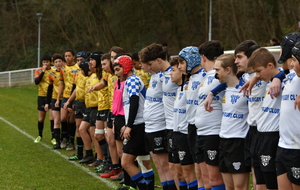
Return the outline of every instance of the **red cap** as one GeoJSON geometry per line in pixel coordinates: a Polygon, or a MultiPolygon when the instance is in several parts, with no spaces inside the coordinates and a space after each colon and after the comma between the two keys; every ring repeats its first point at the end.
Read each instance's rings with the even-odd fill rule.
{"type": "Polygon", "coordinates": [[[125,75],[129,73],[129,71],[131,71],[133,67],[132,60],[129,56],[125,55],[123,56],[121,56],[114,60],[114,64],[117,64],[123,67],[123,71],[124,69],[123,74],[125,75]]]}

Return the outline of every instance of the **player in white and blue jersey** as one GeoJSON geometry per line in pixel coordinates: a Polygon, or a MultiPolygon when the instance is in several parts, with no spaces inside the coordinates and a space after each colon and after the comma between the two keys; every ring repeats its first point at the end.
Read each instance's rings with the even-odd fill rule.
{"type": "Polygon", "coordinates": [[[219,134],[221,125],[222,115],[222,100],[224,93],[224,91],[215,96],[212,101],[213,111],[209,112],[206,111],[203,104],[206,97],[209,92],[214,88],[220,84],[219,80],[215,78],[215,70],[213,69],[215,61],[214,62],[215,58],[223,54],[223,48],[219,41],[212,40],[204,43],[199,46],[199,52],[201,55],[201,65],[205,71],[206,74],[202,82],[199,87],[200,87],[197,94],[196,92],[198,104],[196,111],[195,118],[195,124],[197,128],[197,139],[195,152],[196,152],[197,163],[200,165],[204,183],[206,189],[225,190],[225,186],[223,181],[222,176],[219,170],[219,145],[220,139],[219,134]]]}
{"type": "Polygon", "coordinates": [[[226,189],[247,189],[248,187],[250,167],[246,166],[246,161],[244,155],[244,144],[246,135],[249,129],[249,125],[247,124],[248,110],[248,99],[241,94],[239,91],[243,84],[236,75],[237,71],[237,65],[234,63],[235,59],[232,55],[221,55],[216,59],[215,64],[216,76],[220,81],[226,83],[227,87],[222,102],[222,106],[223,110],[221,127],[219,135],[220,137],[220,145],[219,166],[225,183],[226,189]]]}

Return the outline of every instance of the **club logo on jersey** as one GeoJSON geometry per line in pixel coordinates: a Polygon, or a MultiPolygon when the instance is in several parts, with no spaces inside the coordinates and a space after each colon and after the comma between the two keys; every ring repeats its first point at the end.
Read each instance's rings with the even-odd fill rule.
{"type": "Polygon", "coordinates": [[[235,104],[240,97],[241,96],[235,95],[231,95],[231,103],[234,104],[235,104]]]}
{"type": "Polygon", "coordinates": [[[162,137],[155,137],[154,140],[156,146],[160,146],[162,142],[162,137]]]}
{"type": "Polygon", "coordinates": [[[214,160],[217,154],[217,151],[215,150],[208,150],[207,153],[208,157],[210,160],[214,160]]]}
{"type": "Polygon", "coordinates": [[[173,139],[169,139],[169,147],[172,148],[173,147],[172,140],[173,139]]]}
{"type": "Polygon", "coordinates": [[[153,80],[152,83],[152,87],[153,89],[156,88],[158,82],[155,80],[153,80]]]}
{"type": "Polygon", "coordinates": [[[260,87],[262,85],[262,81],[260,81],[262,80],[258,81],[255,85],[258,87],[260,87]]]}
{"type": "Polygon", "coordinates": [[[198,81],[193,81],[192,84],[192,90],[198,89],[197,88],[199,84],[200,86],[200,82],[198,81]]]}
{"type": "Polygon", "coordinates": [[[170,77],[165,77],[165,84],[169,84],[168,83],[170,79],[170,77]]]}
{"type": "Polygon", "coordinates": [[[267,166],[268,165],[271,158],[271,156],[269,155],[262,155],[260,156],[261,158],[261,162],[263,166],[267,166]]]}
{"type": "Polygon", "coordinates": [[[211,77],[208,77],[207,85],[208,83],[208,85],[212,83],[215,78],[214,76],[209,76],[211,77]]]}
{"type": "Polygon", "coordinates": [[[226,96],[224,96],[222,100],[222,103],[226,103],[226,96]]]}
{"type": "Polygon", "coordinates": [[[182,161],[183,160],[186,153],[185,151],[178,151],[180,161],[182,161]]]}
{"type": "Polygon", "coordinates": [[[241,165],[241,162],[233,162],[232,164],[235,170],[239,170],[241,165]]]}
{"type": "Polygon", "coordinates": [[[296,75],[296,73],[291,73],[286,76],[290,83],[291,83],[293,79],[296,75]]]}
{"type": "Polygon", "coordinates": [[[300,168],[292,167],[291,170],[293,174],[293,176],[295,179],[299,179],[300,177],[300,168]]]}

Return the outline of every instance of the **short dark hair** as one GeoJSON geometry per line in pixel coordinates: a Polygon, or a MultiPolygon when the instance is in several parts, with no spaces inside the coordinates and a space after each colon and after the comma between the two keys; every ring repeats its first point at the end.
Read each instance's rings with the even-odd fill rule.
{"type": "Polygon", "coordinates": [[[134,54],[133,52],[131,56],[132,60],[137,61],[141,60],[139,59],[139,55],[136,51],[134,54]]]}
{"type": "Polygon", "coordinates": [[[211,40],[213,41],[208,41],[204,43],[199,46],[199,53],[200,55],[204,55],[206,57],[211,61],[214,61],[216,57],[218,57],[223,54],[224,54],[224,48],[222,47],[220,42],[216,40],[211,40]]]}
{"type": "Polygon", "coordinates": [[[101,56],[101,61],[105,60],[106,59],[110,60],[110,56],[111,57],[109,53],[106,53],[101,56]]]}
{"type": "Polygon", "coordinates": [[[163,60],[167,60],[167,54],[165,48],[160,44],[153,43],[148,46],[144,48],[139,52],[140,58],[143,63],[149,63],[147,62],[152,61],[158,58],[161,58],[163,60]]]}
{"type": "Polygon", "coordinates": [[[57,54],[57,53],[53,55],[52,58],[53,63],[56,59],[60,59],[65,62],[65,60],[64,56],[60,55],[62,54],[57,54]]]}
{"type": "Polygon", "coordinates": [[[113,46],[110,50],[109,54],[110,53],[112,52],[112,51],[116,53],[117,54],[125,53],[125,50],[122,48],[117,46],[113,46]]]}
{"type": "Polygon", "coordinates": [[[235,49],[235,54],[234,52],[235,56],[237,53],[244,52],[244,53],[247,57],[248,58],[250,57],[254,50],[258,49],[259,47],[255,41],[253,40],[246,40],[237,45],[235,49]]]}
{"type": "Polygon", "coordinates": [[[72,55],[75,56],[75,53],[72,49],[68,49],[64,52],[66,53],[67,52],[71,52],[72,55]]]}
{"type": "Polygon", "coordinates": [[[248,67],[254,69],[261,66],[266,67],[268,63],[273,63],[273,64],[276,68],[276,61],[272,53],[268,50],[264,48],[259,48],[254,51],[248,61],[248,67]]]}
{"type": "MultiPolygon", "coordinates": [[[[178,66],[179,64],[180,57],[173,57],[170,62],[170,65],[173,66],[178,66]]],[[[182,59],[182,58],[181,57],[181,59],[182,59]]]]}

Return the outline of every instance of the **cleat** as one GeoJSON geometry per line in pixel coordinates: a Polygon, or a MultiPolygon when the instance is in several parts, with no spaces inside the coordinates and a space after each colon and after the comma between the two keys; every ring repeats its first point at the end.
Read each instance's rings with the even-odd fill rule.
{"type": "Polygon", "coordinates": [[[69,143],[66,149],[68,151],[76,149],[75,148],[74,144],[73,143],[69,143]]]}
{"type": "Polygon", "coordinates": [[[86,164],[90,163],[94,161],[94,156],[92,155],[86,155],[86,156],[78,162],[81,164],[86,164]]]}
{"type": "Polygon", "coordinates": [[[103,161],[99,159],[95,159],[97,160],[87,166],[91,167],[96,167],[100,166],[103,162],[103,161]]]}
{"type": "Polygon", "coordinates": [[[58,144],[57,144],[53,146],[53,149],[61,149],[60,145],[58,144]]]}
{"type": "MultiPolygon", "coordinates": [[[[124,184],[125,183],[124,178],[118,183],[120,184],[124,184]]],[[[124,173],[123,174],[124,176],[124,173]]]]}
{"type": "Polygon", "coordinates": [[[111,180],[116,181],[122,181],[120,180],[124,179],[124,173],[121,169],[120,171],[122,172],[119,172],[119,173],[115,175],[110,177],[111,180]]]}
{"type": "Polygon", "coordinates": [[[75,161],[80,160],[84,157],[82,156],[80,156],[76,154],[77,155],[74,155],[67,160],[71,161],[75,161]]]}
{"type": "Polygon", "coordinates": [[[100,175],[100,177],[105,178],[111,178],[113,175],[115,178],[122,172],[124,171],[120,170],[111,170],[110,172],[106,173],[100,175]]]}
{"type": "Polygon", "coordinates": [[[41,135],[40,137],[39,135],[34,141],[34,143],[39,143],[42,139],[41,135]]]}
{"type": "Polygon", "coordinates": [[[64,137],[60,145],[60,146],[62,149],[66,148],[67,144],[67,139],[65,138],[64,137]]]}
{"type": "Polygon", "coordinates": [[[105,173],[105,170],[106,172],[109,168],[106,164],[102,163],[101,165],[95,168],[95,172],[98,173],[105,173]]]}
{"type": "Polygon", "coordinates": [[[136,190],[136,189],[130,186],[128,186],[124,184],[119,188],[116,190],[136,190]]]}
{"type": "Polygon", "coordinates": [[[58,144],[56,142],[56,139],[54,137],[51,141],[52,144],[54,145],[58,144]]]}

